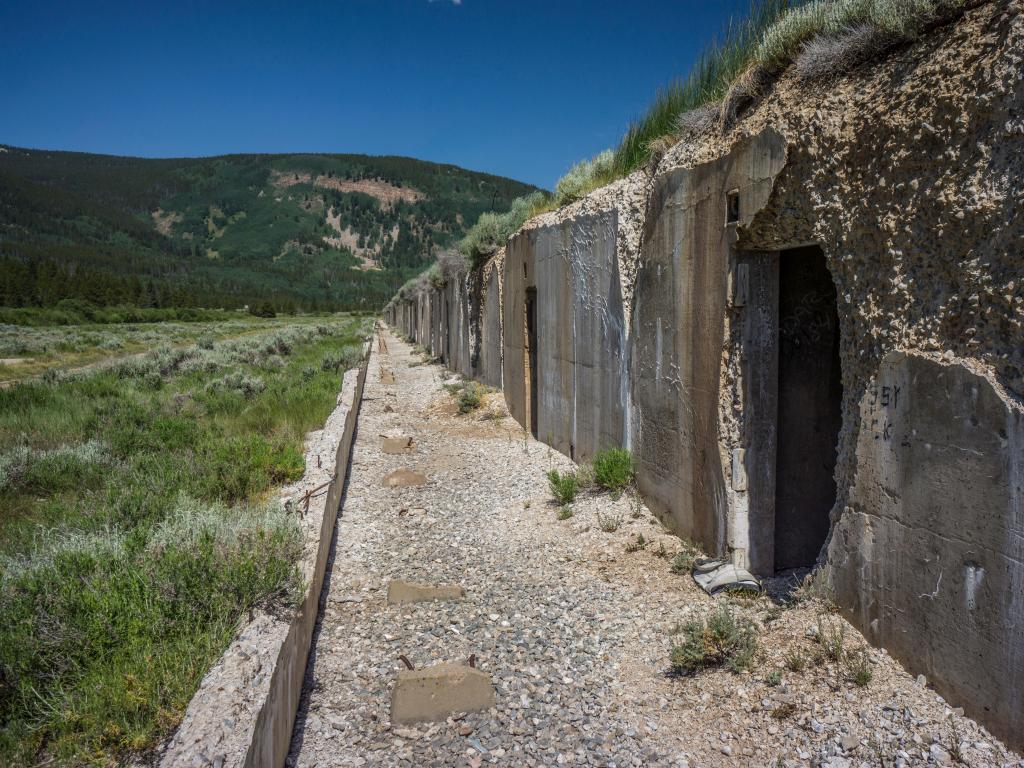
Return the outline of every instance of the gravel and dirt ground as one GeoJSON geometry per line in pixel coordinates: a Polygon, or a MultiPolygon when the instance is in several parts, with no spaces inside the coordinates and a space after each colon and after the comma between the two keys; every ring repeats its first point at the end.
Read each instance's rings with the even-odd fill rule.
{"type": "Polygon", "coordinates": [[[1023,765],[1018,757],[880,650],[866,648],[867,685],[858,686],[844,665],[827,660],[815,633],[819,625],[839,631],[847,653],[867,647],[862,637],[829,609],[828,601],[705,596],[688,576],[672,573],[670,559],[683,548],[632,495],[580,494],[568,519],[560,519],[544,478],[548,469],[574,469],[570,460],[529,437],[504,411],[501,394],[488,395],[482,409],[462,415],[443,386],[447,375],[388,332],[385,349],[374,345],[345,497],[288,766],[534,766],[561,765],[640,766],[802,766],[1023,765]],[[444,722],[400,726],[389,723],[390,696],[403,653],[417,668],[445,661],[464,662],[475,653],[478,667],[492,676],[498,704],[488,712],[453,716],[444,722]],[[669,674],[669,658],[679,625],[717,610],[721,604],[756,623],[759,648],[750,669],[739,674],[717,668],[684,677],[669,674]],[[390,579],[463,586],[468,594],[460,601],[388,606],[385,597],[390,579]],[[402,467],[426,474],[426,485],[384,488],[381,478],[402,467]],[[381,435],[413,437],[415,452],[395,455],[383,453],[381,435]]]}

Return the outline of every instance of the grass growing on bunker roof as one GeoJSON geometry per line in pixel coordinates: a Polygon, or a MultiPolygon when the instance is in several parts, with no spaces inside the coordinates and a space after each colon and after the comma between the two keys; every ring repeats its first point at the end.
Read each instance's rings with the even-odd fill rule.
{"type": "Polygon", "coordinates": [[[678,130],[677,125],[680,116],[705,105],[721,100],[731,85],[748,66],[756,48],[765,33],[788,9],[799,4],[797,0],[759,0],[752,3],[746,17],[730,19],[724,33],[711,41],[699,57],[688,75],[671,83],[659,92],[646,114],[631,123],[615,152],[613,164],[614,177],[622,177],[645,165],[651,158],[651,145],[654,140],[667,136],[675,136],[678,130]]]}
{"type": "Polygon", "coordinates": [[[299,478],[304,470],[303,439],[333,410],[341,371],[360,360],[364,320],[334,317],[267,324],[263,331],[238,338],[204,339],[201,345],[161,348],[105,369],[0,389],[0,616],[0,765],[113,765],[150,750],[173,730],[205,672],[229,643],[240,620],[254,607],[292,605],[301,585],[296,565],[302,547],[297,521],[265,498],[273,487],[299,478]]]}
{"type": "Polygon", "coordinates": [[[722,34],[711,41],[688,74],[660,90],[646,113],[632,122],[615,150],[609,173],[594,176],[579,190],[580,196],[612,180],[624,177],[650,163],[659,147],[668,146],[693,127],[720,124],[722,101],[728,112],[737,108],[735,101],[755,97],[761,86],[795,61],[802,76],[815,77],[839,73],[916,38],[928,28],[956,17],[972,0],[753,0],[745,17],[731,18],[722,34]]]}

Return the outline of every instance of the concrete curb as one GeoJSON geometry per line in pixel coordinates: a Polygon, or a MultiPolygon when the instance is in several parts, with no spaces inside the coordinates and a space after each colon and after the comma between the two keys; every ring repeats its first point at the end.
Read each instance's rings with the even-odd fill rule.
{"type": "Polygon", "coordinates": [[[258,768],[277,768],[284,765],[289,749],[319,605],[328,556],[347,475],[348,465],[371,352],[368,341],[360,367],[346,372],[338,405],[348,405],[334,463],[335,476],[328,487],[317,537],[307,532],[306,556],[301,564],[308,584],[296,612],[282,621],[261,613],[244,624],[220,660],[211,668],[188,706],[184,720],[157,763],[163,768],[202,766],[258,768]],[[242,708],[225,706],[242,700],[246,700],[242,708]],[[315,557],[309,557],[315,547],[315,557]]]}

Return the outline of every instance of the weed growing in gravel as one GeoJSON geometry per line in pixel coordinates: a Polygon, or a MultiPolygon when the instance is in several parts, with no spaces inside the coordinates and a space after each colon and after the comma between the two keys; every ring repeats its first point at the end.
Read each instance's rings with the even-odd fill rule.
{"type": "Polygon", "coordinates": [[[649,542],[644,537],[642,533],[638,533],[635,538],[628,543],[625,548],[625,553],[633,553],[639,551],[645,550],[649,542]]]}
{"type": "Polygon", "coordinates": [[[557,502],[561,505],[568,505],[575,501],[578,491],[578,481],[576,475],[570,472],[562,473],[555,469],[550,469],[547,474],[547,478],[551,492],[557,502]]]}
{"type": "Polygon", "coordinates": [[[572,507],[567,504],[562,506],[559,510],[556,517],[560,520],[566,520],[571,518],[574,514],[572,507]]]}
{"type": "Polygon", "coordinates": [[[498,409],[486,411],[481,417],[482,420],[487,421],[499,421],[507,416],[506,412],[499,408],[498,409]]]}
{"type": "Polygon", "coordinates": [[[863,687],[869,684],[873,678],[873,674],[867,652],[862,648],[847,652],[844,656],[844,666],[847,679],[859,687],[863,687]]]}
{"type": "Polygon", "coordinates": [[[654,551],[655,556],[664,559],[668,559],[669,555],[668,551],[665,546],[663,541],[660,541],[658,549],[654,551]]]}
{"type": "Polygon", "coordinates": [[[748,669],[753,662],[757,648],[756,631],[752,622],[737,616],[731,609],[723,605],[704,620],[691,620],[681,627],[681,641],[673,645],[670,654],[670,670],[677,674],[693,673],[703,669],[724,666],[735,673],[748,669]]]}
{"type": "Polygon", "coordinates": [[[690,550],[684,549],[676,554],[672,559],[670,567],[672,572],[678,574],[689,574],[692,570],[694,562],[694,555],[690,550]]]}
{"type": "Polygon", "coordinates": [[[595,485],[593,464],[582,464],[577,469],[576,474],[578,486],[581,491],[589,491],[593,489],[595,485]]]}
{"type": "Polygon", "coordinates": [[[766,685],[770,687],[776,687],[781,684],[782,678],[781,674],[778,670],[774,670],[766,676],[765,681],[766,685]]]}
{"type": "Polygon", "coordinates": [[[734,587],[730,587],[725,590],[727,597],[731,600],[735,600],[746,603],[752,602],[758,600],[760,596],[759,592],[754,590],[738,586],[734,587]]]}
{"type": "Polygon", "coordinates": [[[806,653],[800,649],[794,649],[787,654],[784,660],[784,664],[789,671],[796,673],[802,672],[806,667],[808,662],[808,658],[806,653]]]}
{"type": "Polygon", "coordinates": [[[834,663],[842,662],[844,656],[845,624],[840,619],[832,620],[826,618],[825,614],[819,613],[817,617],[817,633],[815,639],[820,645],[825,658],[834,663]]]}
{"type": "Polygon", "coordinates": [[[783,720],[793,716],[796,712],[796,706],[789,702],[783,702],[775,707],[772,711],[772,718],[779,720],[783,720]]]}
{"type": "Polygon", "coordinates": [[[601,530],[607,533],[616,532],[623,522],[622,516],[614,513],[605,513],[599,512],[597,516],[598,524],[601,530]]]}
{"type": "Polygon", "coordinates": [[[947,750],[955,764],[966,764],[966,760],[962,750],[962,741],[954,717],[950,714],[948,722],[949,729],[947,750]]]}
{"type": "Polygon", "coordinates": [[[594,457],[592,463],[595,483],[601,488],[612,491],[622,491],[632,484],[634,476],[634,465],[631,453],[627,450],[619,448],[614,448],[598,452],[594,457]]]}
{"type": "Polygon", "coordinates": [[[630,500],[631,516],[632,519],[639,519],[643,517],[642,502],[639,492],[634,491],[630,500]]]}
{"type": "Polygon", "coordinates": [[[446,385],[446,389],[454,396],[460,413],[465,414],[472,412],[479,408],[482,404],[484,395],[489,391],[487,387],[475,381],[469,380],[450,385],[446,385]]]}

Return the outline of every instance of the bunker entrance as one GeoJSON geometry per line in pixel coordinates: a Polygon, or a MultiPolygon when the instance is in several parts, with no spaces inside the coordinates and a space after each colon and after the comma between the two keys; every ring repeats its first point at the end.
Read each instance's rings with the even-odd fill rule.
{"type": "Polygon", "coordinates": [[[530,429],[533,436],[538,438],[538,400],[537,339],[537,314],[536,289],[531,289],[526,290],[526,305],[525,309],[526,321],[526,342],[527,350],[526,361],[528,369],[526,377],[526,382],[528,390],[529,416],[530,429]]]}
{"type": "Polygon", "coordinates": [[[775,570],[812,566],[828,536],[830,511],[836,499],[835,469],[841,418],[842,387],[836,291],[821,247],[813,246],[781,251],[780,256],[779,283],[778,437],[776,461],[776,488],[774,550],[775,570]]]}

